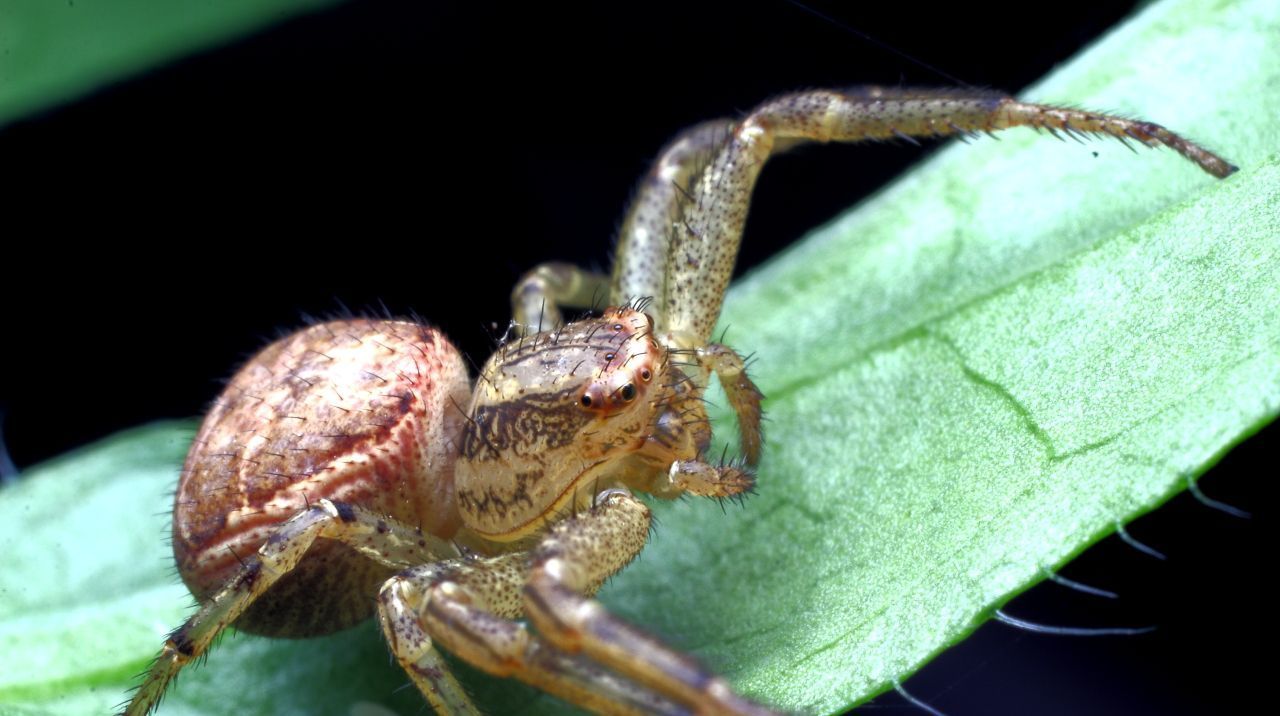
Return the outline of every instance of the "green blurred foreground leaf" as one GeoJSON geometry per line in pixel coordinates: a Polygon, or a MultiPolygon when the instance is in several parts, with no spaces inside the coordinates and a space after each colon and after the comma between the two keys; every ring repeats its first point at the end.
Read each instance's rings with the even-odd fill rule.
{"type": "Polygon", "coordinates": [[[335,0],[163,0],[6,0],[0,4],[0,126],[35,111],[63,102],[128,76],[253,31],[300,12],[335,4],[335,0]]]}
{"type": "MultiPolygon", "coordinates": [[[[758,374],[772,419],[758,497],[726,514],[699,500],[659,506],[660,528],[645,555],[601,595],[615,611],[690,650],[759,700],[804,713],[834,712],[883,690],[974,629],[998,606],[1124,522],[1158,506],[1280,410],[1280,155],[1276,4],[1262,1],[1206,10],[1186,1],[1152,7],[1033,92],[1034,97],[1128,110],[1203,138],[1243,167],[1239,175],[1217,183],[1168,152],[1133,155],[1111,142],[1081,146],[1013,132],[1002,141],[949,148],[883,193],[737,285],[725,315],[734,345],[760,356],[758,374]]],[[[41,468],[0,495],[0,548],[19,559],[0,579],[0,701],[6,713],[102,713],[121,699],[171,628],[185,616],[188,597],[168,572],[166,502],[192,426],[161,425],[125,434],[41,468]]],[[[165,714],[422,712],[422,703],[390,663],[371,623],[335,637],[299,642],[230,637],[165,702],[165,714]]],[[[553,713],[564,707],[515,685],[470,675],[482,702],[493,713],[553,713]]]]}

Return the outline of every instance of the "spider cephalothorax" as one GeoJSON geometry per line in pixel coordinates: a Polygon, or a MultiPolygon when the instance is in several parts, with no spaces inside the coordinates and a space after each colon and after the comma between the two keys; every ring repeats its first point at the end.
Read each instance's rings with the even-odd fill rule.
{"type": "Polygon", "coordinates": [[[649,317],[629,307],[606,310],[602,317],[579,321],[555,330],[515,340],[499,349],[483,368],[468,412],[470,420],[464,429],[457,472],[458,505],[467,526],[487,540],[510,542],[539,529],[546,516],[587,505],[599,490],[622,485],[647,490],[647,476],[681,458],[695,458],[706,448],[709,432],[701,408],[683,399],[687,377],[669,361],[667,352],[655,339],[649,317]],[[493,480],[496,474],[512,476],[510,480],[493,480]]]}

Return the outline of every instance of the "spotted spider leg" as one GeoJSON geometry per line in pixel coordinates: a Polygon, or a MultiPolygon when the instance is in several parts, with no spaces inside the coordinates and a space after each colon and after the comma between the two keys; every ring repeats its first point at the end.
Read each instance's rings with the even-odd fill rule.
{"type": "MultiPolygon", "coordinates": [[[[730,120],[715,120],[696,125],[683,131],[663,149],[639,187],[629,207],[617,241],[614,269],[612,278],[565,263],[553,262],[540,265],[521,277],[512,292],[514,322],[522,333],[556,329],[564,323],[562,307],[588,308],[603,300],[616,303],[647,297],[665,297],[665,273],[668,238],[680,208],[680,194],[718,146],[724,142],[733,126],[730,120]]],[[[664,301],[658,300],[654,303],[660,308],[664,301]]]]}
{"type": "MultiPolygon", "coordinates": [[[[1237,168],[1214,153],[1156,124],[1078,109],[1023,102],[998,93],[974,90],[862,88],[845,91],[815,90],[784,95],[758,106],[739,122],[711,121],[686,130],[665,148],[638,191],[620,233],[609,293],[611,302],[652,296],[656,332],[668,349],[692,353],[704,386],[707,373],[716,372],[738,417],[745,455],[754,463],[759,451],[759,393],[746,377],[743,362],[735,352],[710,342],[737,256],[752,193],[762,167],[771,155],[804,142],[849,142],[973,135],[1022,126],[1070,135],[1095,134],[1153,146],[1168,146],[1215,177],[1226,177],[1237,168]]],[[[604,277],[561,264],[537,268],[521,281],[513,295],[517,324],[559,326],[561,305],[584,306],[601,296],[604,277]]]]}
{"type": "MultiPolygon", "coordinates": [[[[563,324],[562,307],[586,308],[606,298],[615,305],[636,301],[655,317],[655,326],[665,325],[662,312],[666,304],[670,237],[688,199],[687,187],[695,181],[719,148],[729,138],[735,124],[730,120],[712,120],[684,130],[663,149],[639,187],[619,231],[613,274],[609,278],[565,263],[548,263],[535,268],[519,280],[512,294],[514,321],[520,331],[551,330],[563,324]]],[[[730,404],[738,416],[743,454],[751,465],[758,462],[762,442],[760,424],[762,394],[748,378],[744,359],[729,347],[705,340],[675,347],[685,359],[679,362],[685,372],[693,374],[698,385],[705,388],[707,375],[715,372],[726,392],[730,404]]]]}
{"type": "MultiPolygon", "coordinates": [[[[689,394],[699,398],[712,371],[729,390],[747,395],[735,404],[743,432],[758,431],[758,393],[746,378],[740,355],[709,341],[736,258],[751,194],[763,164],[773,153],[806,141],[847,141],[942,136],[1027,126],[1072,134],[1091,133],[1171,147],[1215,176],[1229,175],[1235,168],[1220,158],[1156,125],[1078,110],[1031,104],[984,92],[882,90],[870,88],[848,92],[813,91],[787,95],[761,105],[739,123],[710,123],[686,132],[667,148],[639,193],[620,240],[611,298],[617,302],[633,291],[652,298],[653,335],[669,350],[692,360],[680,366],[693,383],[689,394]]],[[[631,558],[643,540],[630,547],[615,535],[605,553],[595,556],[588,546],[579,557],[543,559],[534,551],[522,609],[545,640],[564,651],[584,654],[640,684],[701,712],[752,713],[753,704],[730,704],[731,692],[706,672],[684,670],[685,658],[665,649],[610,616],[587,596],[608,571],[584,569],[596,559],[631,558]]],[[[589,288],[597,297],[603,277],[561,265],[553,271],[535,272],[515,290],[516,317],[526,330],[560,325],[559,305],[576,305],[589,288]]],[[[427,631],[439,642],[457,650],[479,641],[498,648],[516,636],[512,624],[501,630],[482,612],[462,613],[470,597],[463,591],[454,606],[443,588],[421,607],[430,615],[434,598],[443,599],[440,615],[454,614],[454,623],[427,624],[427,631]]],[[[601,510],[600,530],[625,530],[633,518],[620,511],[601,510]]],[[[702,473],[683,469],[678,461],[667,474],[672,483],[697,485],[702,473]]],[[[560,528],[554,528],[544,544],[557,542],[560,528]]],[[[613,503],[612,493],[604,493],[597,504],[613,503]]]]}
{"type": "MultiPolygon", "coordinates": [[[[603,714],[734,714],[758,716],[774,713],[736,695],[726,682],[690,659],[608,613],[591,595],[639,554],[647,541],[651,520],[648,508],[624,489],[610,489],[598,494],[591,509],[554,525],[532,550],[490,558],[429,565],[402,572],[387,583],[379,597],[381,624],[398,658],[417,682],[427,671],[412,662],[420,650],[436,643],[490,674],[515,677],[566,700],[603,714]],[[518,620],[527,616],[536,634],[518,620]]],[[[442,714],[471,712],[438,708],[442,714]]]]}
{"type": "Polygon", "coordinates": [[[1211,175],[1222,178],[1237,170],[1224,159],[1156,124],[1088,111],[1024,102],[993,92],[943,89],[921,90],[867,87],[844,91],[815,90],[784,95],[758,106],[737,124],[712,122],[690,129],[668,147],[647,179],[620,236],[613,280],[614,296],[654,296],[657,334],[668,349],[693,351],[703,373],[716,372],[738,417],[745,455],[754,463],[759,451],[759,393],[746,377],[742,361],[734,352],[709,342],[732,274],[756,180],[769,156],[805,142],[850,142],[973,134],[1023,126],[1071,135],[1096,134],[1147,145],[1170,147],[1211,175]]]}
{"type": "Polygon", "coordinates": [[[393,655],[438,714],[470,716],[479,712],[469,698],[439,688],[448,670],[440,661],[436,645],[445,645],[459,657],[494,675],[518,678],[538,689],[601,714],[678,714],[684,711],[661,696],[621,679],[584,658],[557,651],[515,619],[522,618],[520,592],[528,578],[529,552],[523,551],[485,558],[467,558],[413,567],[398,574],[385,583],[378,596],[378,620],[393,655]]]}
{"type": "MultiPolygon", "coordinates": [[[[318,501],[276,528],[255,555],[248,556],[234,577],[179,628],[169,635],[160,654],[124,712],[125,716],[142,716],[155,709],[169,684],[183,667],[204,654],[219,633],[232,623],[264,593],[297,565],[317,538],[341,541],[371,559],[390,568],[401,569],[457,555],[457,548],[443,540],[360,507],[327,500],[318,501]]],[[[440,667],[433,685],[442,702],[465,701],[467,697],[436,654],[431,654],[440,667]]]]}
{"type": "Polygon", "coordinates": [[[378,618],[391,652],[438,714],[478,714],[470,699],[454,699],[438,687],[442,670],[435,644],[453,644],[454,651],[489,673],[515,677],[565,701],[605,714],[680,714],[674,704],[598,668],[585,659],[556,651],[518,622],[520,589],[527,579],[527,551],[493,557],[464,559],[419,566],[402,572],[386,582],[378,595],[378,618]]]}
{"type": "MultiPolygon", "coordinates": [[[[1147,145],[1170,147],[1211,175],[1222,178],[1237,170],[1224,159],[1156,124],[1078,109],[1022,102],[1010,97],[985,91],[940,89],[921,90],[867,87],[846,91],[815,90],[784,95],[760,105],[734,126],[730,137],[720,144],[689,188],[665,250],[665,293],[655,294],[663,304],[657,329],[668,346],[695,347],[706,345],[717,320],[737,255],[754,185],[763,165],[774,152],[805,141],[848,142],[969,135],[1023,126],[1071,135],[1096,134],[1147,145]]],[[[651,256],[626,252],[619,255],[620,273],[633,273],[652,263],[651,256]]]]}

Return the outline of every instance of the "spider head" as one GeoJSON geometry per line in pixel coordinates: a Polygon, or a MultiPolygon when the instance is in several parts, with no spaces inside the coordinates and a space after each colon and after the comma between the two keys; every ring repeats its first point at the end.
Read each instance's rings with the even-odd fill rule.
{"type": "Polygon", "coordinates": [[[583,382],[578,402],[582,409],[604,419],[645,411],[652,388],[660,371],[665,368],[665,353],[652,336],[652,321],[648,316],[628,307],[609,308],[599,320],[581,322],[591,325],[586,334],[594,360],[590,370],[590,379],[583,382]]]}
{"type": "Polygon", "coordinates": [[[457,502],[466,525],[487,538],[505,541],[519,538],[543,522],[544,515],[565,508],[581,492],[591,492],[614,481],[624,460],[646,445],[663,407],[660,387],[667,362],[666,352],[653,336],[652,320],[632,307],[610,308],[601,315],[507,343],[487,362],[476,386],[461,446],[457,472],[457,502]]]}

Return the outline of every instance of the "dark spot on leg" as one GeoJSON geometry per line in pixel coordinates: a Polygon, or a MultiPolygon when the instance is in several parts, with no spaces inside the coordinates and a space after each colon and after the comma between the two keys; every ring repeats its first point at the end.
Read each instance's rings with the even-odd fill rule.
{"type": "Polygon", "coordinates": [[[438,682],[443,677],[443,673],[441,669],[435,666],[427,667],[422,667],[415,664],[413,667],[416,671],[424,676],[433,682],[438,682]]]}
{"type": "Polygon", "coordinates": [[[173,645],[174,649],[183,655],[189,657],[194,654],[194,647],[188,634],[190,624],[188,623],[180,627],[171,634],[168,641],[173,645]]]}
{"type": "Polygon", "coordinates": [[[555,622],[556,626],[561,629],[566,628],[550,605],[545,599],[539,590],[529,585],[525,585],[523,592],[525,597],[535,604],[538,609],[547,617],[555,622]]]}
{"type": "Polygon", "coordinates": [[[385,520],[379,519],[376,525],[376,529],[379,534],[385,534],[388,530],[388,526],[385,520]]]}
{"type": "Polygon", "coordinates": [[[258,559],[254,559],[247,563],[245,567],[239,574],[237,578],[238,585],[246,589],[251,589],[261,575],[262,563],[258,559]]]}
{"type": "Polygon", "coordinates": [[[341,502],[335,502],[334,505],[339,517],[343,522],[348,523],[355,521],[356,517],[354,510],[351,505],[341,502]]]}

